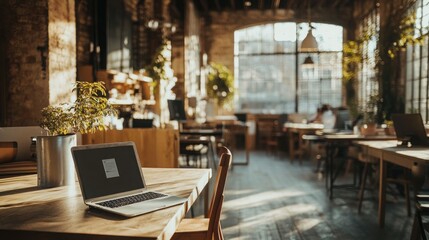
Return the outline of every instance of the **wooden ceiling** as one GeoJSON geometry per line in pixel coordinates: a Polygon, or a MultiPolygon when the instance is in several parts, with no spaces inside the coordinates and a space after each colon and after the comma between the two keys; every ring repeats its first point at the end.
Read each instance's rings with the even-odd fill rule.
{"type": "MultiPolygon", "coordinates": [[[[351,20],[354,3],[358,0],[191,0],[194,4],[200,14],[207,19],[210,19],[210,14],[216,12],[220,13],[225,12],[229,12],[231,13],[243,11],[261,11],[266,12],[270,11],[275,12],[278,10],[293,10],[296,18],[306,19],[309,8],[313,14],[315,20],[319,16],[323,16],[318,19],[324,19],[326,20],[321,22],[330,22],[343,25],[351,20]],[[340,21],[334,20],[329,20],[333,18],[341,19],[340,21]]],[[[184,18],[184,7],[187,0],[171,0],[171,9],[172,17],[183,20],[184,18]]]]}
{"type": "Polygon", "coordinates": [[[204,12],[215,11],[221,12],[222,11],[252,10],[274,10],[281,9],[298,10],[307,9],[309,6],[313,9],[340,9],[352,7],[354,0],[194,0],[194,2],[198,8],[204,12]]]}

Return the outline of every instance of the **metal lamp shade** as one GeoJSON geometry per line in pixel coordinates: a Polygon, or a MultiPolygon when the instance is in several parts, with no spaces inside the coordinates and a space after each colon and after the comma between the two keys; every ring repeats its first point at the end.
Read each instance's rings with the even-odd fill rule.
{"type": "Polygon", "coordinates": [[[312,29],[310,28],[307,35],[304,39],[301,44],[300,51],[303,52],[311,52],[318,51],[318,44],[313,34],[312,33],[312,29]]]}
{"type": "Polygon", "coordinates": [[[311,56],[307,56],[304,61],[303,64],[306,65],[314,65],[314,61],[312,60],[311,56]]]}

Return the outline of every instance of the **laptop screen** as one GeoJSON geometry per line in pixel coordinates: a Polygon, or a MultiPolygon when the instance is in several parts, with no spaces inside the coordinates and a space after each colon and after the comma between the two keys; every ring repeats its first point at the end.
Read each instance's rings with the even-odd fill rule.
{"type": "Polygon", "coordinates": [[[89,199],[144,188],[143,178],[140,171],[138,161],[135,154],[134,147],[132,144],[126,144],[122,145],[110,145],[101,147],[77,148],[73,149],[73,155],[76,167],[78,171],[80,182],[85,199],[89,199]]]}
{"type": "Polygon", "coordinates": [[[394,125],[395,130],[398,140],[411,142],[412,145],[421,146],[421,145],[426,146],[428,143],[426,132],[421,116],[418,112],[413,114],[392,114],[392,118],[394,125]]]}

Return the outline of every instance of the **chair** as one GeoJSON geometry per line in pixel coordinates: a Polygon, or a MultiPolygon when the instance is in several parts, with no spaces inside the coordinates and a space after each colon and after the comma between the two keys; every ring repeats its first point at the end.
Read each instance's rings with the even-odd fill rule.
{"type": "Polygon", "coordinates": [[[410,239],[422,239],[426,240],[427,239],[426,235],[426,231],[424,227],[422,219],[422,215],[427,216],[429,215],[429,193],[427,189],[421,191],[422,187],[424,184],[426,177],[426,167],[422,167],[417,165],[412,166],[413,184],[413,188],[416,193],[415,198],[416,201],[415,206],[415,215],[410,239]]]}
{"type": "MultiPolygon", "coordinates": [[[[360,154],[357,159],[359,161],[363,163],[364,163],[363,176],[362,176],[360,188],[358,196],[358,212],[360,213],[361,211],[364,194],[366,187],[367,178],[371,173],[372,168],[373,166],[378,164],[379,160],[375,158],[371,158],[363,154],[360,154]]],[[[405,201],[408,216],[411,216],[411,209],[409,189],[410,180],[405,177],[408,174],[404,168],[403,171],[404,178],[386,178],[386,182],[389,183],[398,184],[403,185],[406,202],[405,201]]]]}
{"type": "Polygon", "coordinates": [[[206,157],[207,161],[207,167],[209,167],[209,155],[211,148],[210,150],[211,145],[210,140],[208,137],[198,136],[181,136],[180,141],[180,146],[179,153],[180,155],[185,157],[186,159],[186,166],[188,167],[190,166],[189,162],[191,158],[196,161],[196,167],[202,167],[202,157],[206,157]]]}
{"type": "Polygon", "coordinates": [[[259,119],[257,123],[257,136],[258,146],[264,148],[268,151],[270,147],[269,142],[271,142],[271,144],[275,144],[274,138],[274,134],[276,126],[276,120],[272,119],[259,119]]]}
{"type": "Polygon", "coordinates": [[[218,240],[222,240],[223,236],[220,223],[220,218],[222,206],[224,198],[223,194],[225,186],[228,170],[232,160],[232,156],[230,150],[223,146],[220,150],[221,154],[220,161],[217,173],[216,181],[214,186],[214,190],[209,209],[208,218],[196,219],[197,218],[189,219],[183,219],[179,225],[179,226],[172,238],[174,240],[195,240],[199,239],[204,240],[214,239],[218,240]]]}

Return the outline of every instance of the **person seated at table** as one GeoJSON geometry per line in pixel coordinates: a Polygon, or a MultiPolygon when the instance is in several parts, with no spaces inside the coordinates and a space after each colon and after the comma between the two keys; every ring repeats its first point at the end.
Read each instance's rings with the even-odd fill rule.
{"type": "Polygon", "coordinates": [[[322,109],[323,108],[319,107],[318,106],[316,114],[307,122],[312,123],[322,123],[322,113],[323,115],[322,109]]]}
{"type": "Polygon", "coordinates": [[[325,119],[326,122],[329,118],[329,116],[333,115],[333,113],[330,105],[328,104],[323,104],[322,106],[317,108],[317,110],[316,114],[307,122],[312,123],[323,123],[324,119],[325,119]]]}
{"type": "Polygon", "coordinates": [[[322,113],[321,119],[323,126],[324,124],[324,129],[334,129],[335,125],[336,117],[333,111],[332,112],[332,107],[328,104],[324,104],[321,109],[322,113]]]}

